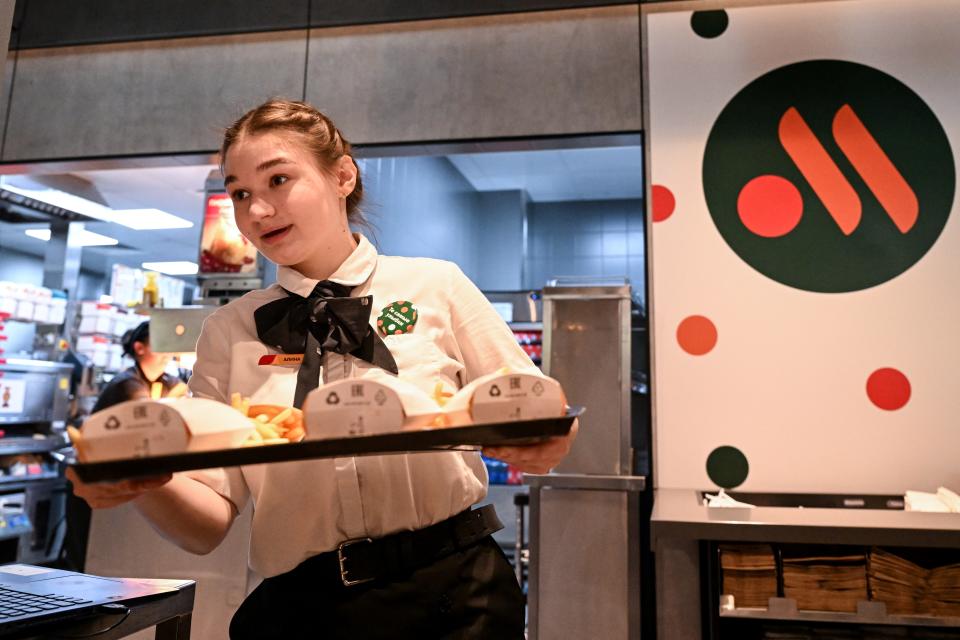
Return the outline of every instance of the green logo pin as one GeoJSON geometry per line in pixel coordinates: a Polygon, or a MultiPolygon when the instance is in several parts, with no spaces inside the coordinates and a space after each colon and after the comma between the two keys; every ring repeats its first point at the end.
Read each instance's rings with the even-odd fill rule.
{"type": "Polygon", "coordinates": [[[377,322],[377,326],[380,333],[385,336],[390,335],[398,335],[411,332],[418,319],[418,313],[412,302],[408,301],[396,301],[383,308],[377,322]]]}

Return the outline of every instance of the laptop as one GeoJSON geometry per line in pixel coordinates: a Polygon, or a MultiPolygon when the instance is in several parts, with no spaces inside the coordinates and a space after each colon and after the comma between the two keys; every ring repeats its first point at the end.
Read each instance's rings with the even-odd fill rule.
{"type": "Polygon", "coordinates": [[[53,622],[95,614],[102,605],[117,604],[154,595],[173,592],[191,581],[145,580],[101,577],[82,573],[24,564],[0,565],[0,635],[25,627],[53,622]]]}

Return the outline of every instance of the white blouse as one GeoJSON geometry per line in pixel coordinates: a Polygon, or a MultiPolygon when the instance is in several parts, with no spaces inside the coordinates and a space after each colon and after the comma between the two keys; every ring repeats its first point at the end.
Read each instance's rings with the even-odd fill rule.
{"type": "MultiPolygon", "coordinates": [[[[190,472],[186,474],[210,486],[241,510],[251,496],[254,502],[249,566],[265,578],[291,570],[308,557],[334,549],[341,541],[362,537],[379,537],[401,530],[417,529],[441,521],[469,507],[486,496],[487,475],[477,452],[435,452],[309,460],[190,472]]],[[[453,392],[472,380],[506,366],[515,370],[540,374],[485,297],[454,263],[434,259],[381,256],[363,236],[357,236],[359,246],[329,279],[354,288],[353,296],[373,295],[370,323],[374,328],[381,309],[397,301],[411,301],[419,315],[411,333],[383,337],[398,365],[400,377],[432,393],[437,382],[453,392]]],[[[286,295],[282,288],[307,297],[318,282],[286,267],[278,267],[278,284],[247,294],[212,313],[205,322],[197,347],[197,361],[189,385],[194,395],[228,402],[234,391],[251,398],[251,402],[289,405],[293,402],[297,368],[257,364],[262,355],[279,353],[258,340],[253,313],[258,307],[286,295]]],[[[327,353],[322,357],[322,383],[348,378],[375,378],[393,375],[353,356],[327,353]]]]}

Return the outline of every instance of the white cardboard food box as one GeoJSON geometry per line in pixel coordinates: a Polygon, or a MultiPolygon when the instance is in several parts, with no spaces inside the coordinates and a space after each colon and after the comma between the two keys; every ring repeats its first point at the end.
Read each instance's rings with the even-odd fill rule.
{"type": "Polygon", "coordinates": [[[413,428],[426,428],[561,417],[566,412],[563,393],[558,381],[540,375],[519,373],[485,375],[462,388],[442,407],[420,388],[399,378],[381,379],[347,379],[323,385],[309,393],[304,404],[304,416],[307,439],[317,439],[374,434],[413,428]]]}
{"type": "Polygon", "coordinates": [[[365,435],[401,430],[405,427],[426,426],[440,413],[440,408],[428,395],[413,384],[397,379],[392,379],[386,382],[360,378],[342,380],[324,385],[310,392],[304,403],[304,421],[308,439],[318,439],[365,435]]]}
{"type": "Polygon", "coordinates": [[[458,391],[444,406],[444,412],[453,416],[467,412],[474,423],[504,422],[562,417],[565,412],[564,396],[560,384],[554,379],[539,375],[523,373],[493,373],[476,379],[458,391]]]}
{"type": "Polygon", "coordinates": [[[247,417],[224,403],[202,398],[177,398],[156,400],[132,400],[115,405],[91,415],[83,425],[82,455],[84,463],[115,459],[133,458],[239,447],[256,428],[247,417]]]}

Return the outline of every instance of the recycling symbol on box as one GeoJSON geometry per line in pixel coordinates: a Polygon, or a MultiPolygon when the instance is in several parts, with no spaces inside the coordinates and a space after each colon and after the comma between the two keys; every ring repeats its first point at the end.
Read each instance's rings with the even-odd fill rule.
{"type": "Polygon", "coordinates": [[[114,430],[118,429],[121,425],[120,421],[116,417],[111,415],[108,419],[104,426],[108,430],[114,430]]]}
{"type": "Polygon", "coordinates": [[[498,385],[492,385],[489,391],[489,395],[494,397],[499,396],[501,395],[501,391],[498,385]]]}
{"type": "Polygon", "coordinates": [[[326,399],[326,403],[330,405],[337,405],[340,401],[338,394],[336,392],[332,392],[328,394],[326,399]]]}

